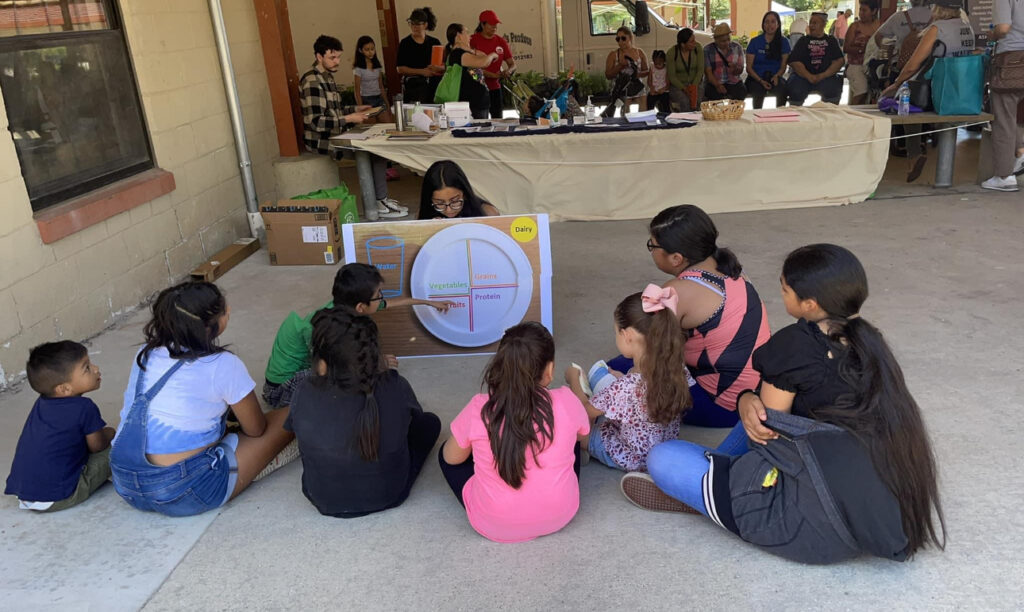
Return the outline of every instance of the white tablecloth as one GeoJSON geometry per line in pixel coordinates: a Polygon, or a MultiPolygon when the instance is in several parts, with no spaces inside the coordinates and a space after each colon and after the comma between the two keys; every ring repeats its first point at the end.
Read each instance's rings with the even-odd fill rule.
{"type": "Polygon", "coordinates": [[[667,206],[685,203],[696,204],[711,213],[844,204],[863,201],[874,191],[883,174],[888,155],[889,119],[870,116],[844,107],[822,104],[800,109],[801,121],[788,123],[755,123],[752,110],[735,121],[703,122],[692,128],[592,134],[540,134],[485,138],[456,138],[445,131],[424,142],[391,141],[379,136],[351,144],[421,172],[436,160],[452,159],[462,167],[478,194],[498,207],[503,214],[546,213],[558,220],[648,219],[667,206]]]}

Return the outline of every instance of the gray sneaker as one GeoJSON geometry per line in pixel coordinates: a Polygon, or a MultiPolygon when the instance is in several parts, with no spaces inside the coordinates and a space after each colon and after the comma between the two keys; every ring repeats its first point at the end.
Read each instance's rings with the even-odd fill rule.
{"type": "Polygon", "coordinates": [[[377,201],[381,203],[390,210],[396,212],[402,213],[402,215],[408,214],[409,209],[406,207],[401,205],[398,201],[389,197],[377,201]]]}
{"type": "Polygon", "coordinates": [[[393,219],[405,217],[409,213],[394,210],[384,204],[382,200],[377,200],[377,216],[381,219],[393,219]]]}
{"type": "Polygon", "coordinates": [[[658,488],[649,474],[640,472],[631,472],[624,475],[620,482],[620,488],[625,497],[635,505],[641,508],[654,511],[693,514],[701,514],[700,512],[681,502],[669,496],[658,488]]]}
{"type": "Polygon", "coordinates": [[[1013,174],[1007,177],[1002,177],[994,176],[985,181],[980,186],[985,189],[1009,192],[1015,192],[1019,189],[1016,178],[1013,174]]]}

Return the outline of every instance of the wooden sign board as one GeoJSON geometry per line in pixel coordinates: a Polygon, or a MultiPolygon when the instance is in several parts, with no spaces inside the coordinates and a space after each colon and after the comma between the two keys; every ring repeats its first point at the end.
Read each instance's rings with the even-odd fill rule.
{"type": "Polygon", "coordinates": [[[342,229],[345,261],[369,263],[379,268],[385,280],[383,295],[387,300],[399,296],[453,302],[452,308],[444,315],[428,305],[389,309],[376,315],[383,352],[401,357],[492,354],[505,329],[523,321],[538,321],[552,330],[550,234],[547,214],[532,215],[347,224],[342,229]]]}

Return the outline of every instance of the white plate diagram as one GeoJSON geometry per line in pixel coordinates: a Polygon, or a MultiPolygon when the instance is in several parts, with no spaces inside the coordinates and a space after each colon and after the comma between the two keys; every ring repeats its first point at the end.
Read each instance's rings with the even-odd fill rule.
{"type": "Polygon", "coordinates": [[[451,301],[456,305],[443,315],[430,306],[415,306],[414,311],[424,327],[440,340],[459,347],[476,347],[488,345],[500,339],[506,329],[522,321],[531,303],[533,288],[533,269],[526,255],[513,239],[499,230],[482,224],[464,223],[440,231],[427,240],[417,255],[412,267],[410,292],[414,298],[451,301]]]}

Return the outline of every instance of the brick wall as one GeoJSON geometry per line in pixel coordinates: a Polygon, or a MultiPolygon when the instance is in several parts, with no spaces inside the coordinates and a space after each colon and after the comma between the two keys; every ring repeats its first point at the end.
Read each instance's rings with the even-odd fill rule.
{"type": "MultiPolygon", "coordinates": [[[[236,239],[249,234],[241,180],[206,0],[120,0],[129,44],[157,165],[175,175],[175,191],[50,244],[43,244],[35,224],[4,108],[0,106],[0,383],[0,389],[21,378],[30,346],[56,339],[80,340],[96,334],[163,288],[184,278],[193,267],[236,239]]],[[[277,154],[277,142],[254,9],[251,0],[222,0],[259,200],[273,200],[277,194],[272,163],[277,154]]]]}

